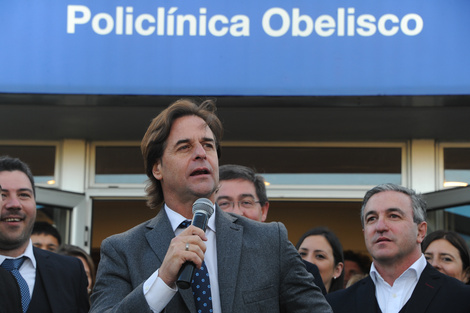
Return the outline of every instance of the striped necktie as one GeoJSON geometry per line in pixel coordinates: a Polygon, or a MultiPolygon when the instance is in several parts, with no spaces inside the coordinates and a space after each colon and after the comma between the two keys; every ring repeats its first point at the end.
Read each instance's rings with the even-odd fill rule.
{"type": "MultiPolygon", "coordinates": [[[[210,283],[209,276],[204,260],[200,269],[196,269],[191,284],[194,298],[196,306],[196,313],[209,313],[213,312],[212,304],[211,289],[210,283]]],[[[179,228],[186,228],[191,225],[191,221],[184,220],[179,226],[179,228]]]]}
{"type": "Polygon", "coordinates": [[[19,269],[25,260],[27,258],[23,257],[16,259],[5,259],[1,265],[5,269],[11,272],[16,279],[20,288],[23,312],[27,311],[30,301],[30,297],[29,288],[27,283],[22,276],[19,271],[19,269]]]}

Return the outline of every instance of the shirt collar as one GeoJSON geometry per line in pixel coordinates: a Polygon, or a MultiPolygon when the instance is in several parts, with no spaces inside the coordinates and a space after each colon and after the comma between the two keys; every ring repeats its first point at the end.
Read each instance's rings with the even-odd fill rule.
{"type": "MultiPolygon", "coordinates": [[[[413,263],[409,268],[402,273],[398,279],[412,274],[413,272],[418,280],[423,271],[426,266],[427,262],[423,254],[421,254],[420,258],[413,263]]],[[[373,261],[371,267],[370,271],[370,275],[375,285],[376,284],[377,285],[379,279],[381,280],[380,281],[384,282],[384,280],[379,273],[375,267],[374,263],[373,261]]]]}
{"type": "MultiPolygon", "coordinates": [[[[33,247],[31,239],[30,239],[28,244],[26,248],[24,253],[14,259],[24,256],[31,261],[33,267],[36,268],[36,260],[33,251],[33,247]]],[[[7,258],[11,258],[4,255],[0,255],[0,264],[7,258]]]]}
{"type": "MultiPolygon", "coordinates": [[[[185,217],[175,211],[174,211],[165,204],[164,203],[164,208],[169,219],[173,230],[175,232],[178,227],[183,221],[187,220],[185,217]]],[[[215,204],[214,206],[214,212],[211,217],[210,217],[207,225],[209,229],[215,232],[215,213],[216,215],[215,204]]]]}

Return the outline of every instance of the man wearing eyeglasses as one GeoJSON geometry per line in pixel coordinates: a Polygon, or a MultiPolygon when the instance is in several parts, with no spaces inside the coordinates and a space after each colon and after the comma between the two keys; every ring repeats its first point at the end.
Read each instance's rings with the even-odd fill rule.
{"type": "MultiPolygon", "coordinates": [[[[240,215],[256,221],[264,222],[267,217],[269,206],[264,178],[260,175],[256,174],[252,169],[245,166],[239,165],[227,164],[219,167],[219,187],[217,191],[216,203],[224,211],[240,215]]],[[[319,287],[324,295],[326,295],[326,290],[317,266],[309,262],[302,260],[309,272],[313,275],[315,284],[319,287]]]]}
{"type": "Polygon", "coordinates": [[[219,178],[220,186],[217,192],[216,202],[223,211],[234,213],[248,218],[254,220],[262,222],[266,220],[269,208],[269,204],[266,192],[265,182],[262,176],[255,174],[253,170],[245,166],[228,164],[220,166],[219,171],[219,178]]]}

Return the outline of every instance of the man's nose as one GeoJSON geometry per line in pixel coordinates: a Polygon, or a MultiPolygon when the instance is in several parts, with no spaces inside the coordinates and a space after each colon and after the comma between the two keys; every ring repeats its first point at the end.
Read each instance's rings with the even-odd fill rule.
{"type": "Polygon", "coordinates": [[[388,230],[388,225],[384,219],[379,217],[377,221],[376,226],[377,231],[384,231],[388,230]]]}
{"type": "Polygon", "coordinates": [[[243,215],[244,214],[244,210],[241,207],[239,203],[240,202],[234,202],[233,205],[233,213],[240,215],[243,215]]]}
{"type": "Polygon", "coordinates": [[[203,146],[202,144],[198,143],[195,148],[194,152],[195,158],[201,158],[205,159],[206,157],[206,151],[203,146]]]}
{"type": "Polygon", "coordinates": [[[3,199],[3,206],[8,209],[13,208],[18,208],[21,206],[18,198],[14,196],[9,196],[3,199]]]}

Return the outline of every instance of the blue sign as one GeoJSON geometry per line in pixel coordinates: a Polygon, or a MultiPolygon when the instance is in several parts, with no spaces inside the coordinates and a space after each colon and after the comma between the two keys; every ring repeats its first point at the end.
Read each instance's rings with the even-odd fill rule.
{"type": "Polygon", "coordinates": [[[291,0],[240,0],[234,1],[202,0],[15,0],[0,2],[0,93],[103,94],[168,95],[268,95],[301,96],[348,95],[403,95],[470,94],[470,0],[291,0]]]}

